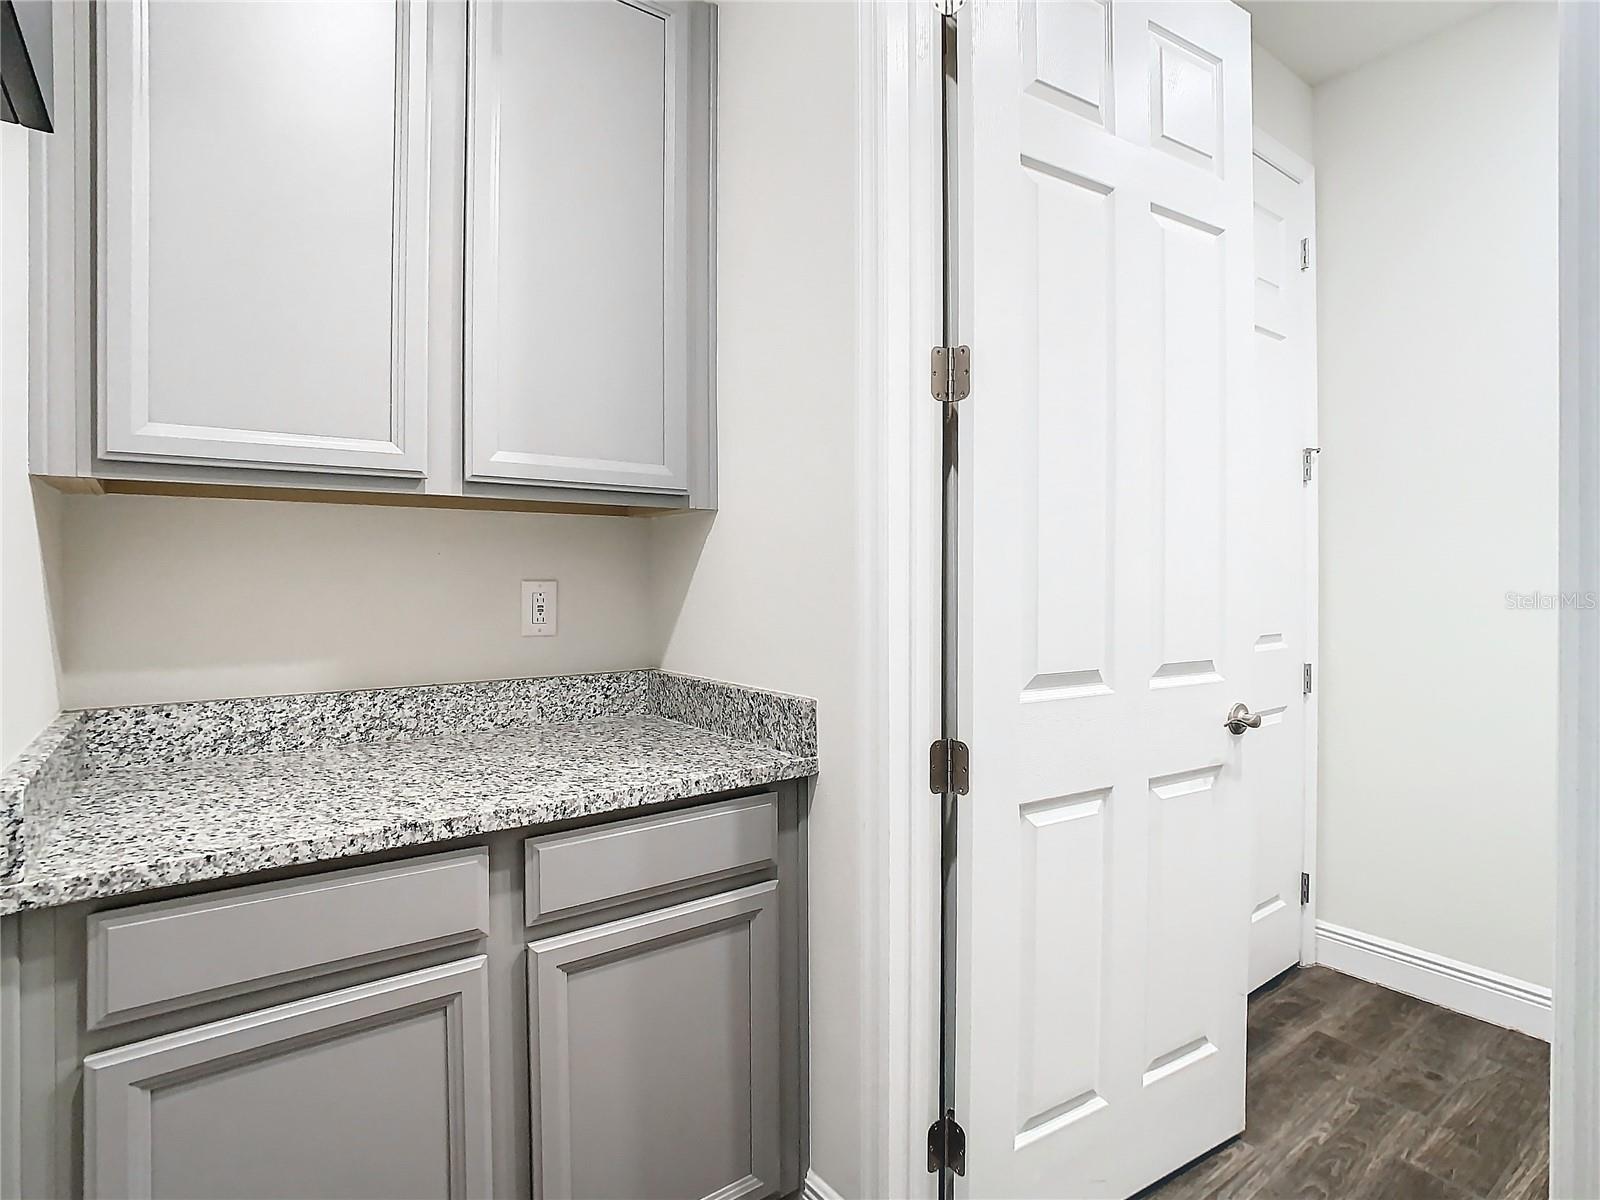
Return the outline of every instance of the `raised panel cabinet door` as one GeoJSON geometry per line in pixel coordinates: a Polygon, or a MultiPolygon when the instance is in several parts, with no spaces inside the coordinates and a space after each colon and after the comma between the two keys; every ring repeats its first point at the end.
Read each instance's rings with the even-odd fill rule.
{"type": "Polygon", "coordinates": [[[226,1200],[399,1200],[403,1197],[460,1199],[491,1196],[486,957],[478,956],[192,1028],[90,1056],[84,1063],[85,1195],[91,1198],[226,1200]]]}
{"type": "Polygon", "coordinates": [[[478,481],[557,483],[671,493],[689,490],[690,391],[697,376],[691,339],[703,335],[709,312],[693,310],[690,258],[696,220],[705,222],[689,172],[709,166],[692,162],[695,38],[706,38],[710,20],[702,6],[602,0],[556,0],[535,4],[485,1],[469,7],[469,147],[465,405],[467,476],[478,481]]]}
{"type": "Polygon", "coordinates": [[[777,882],[765,883],[529,944],[534,1194],[544,1200],[668,1200],[756,1198],[776,1194],[779,1180],[779,984],[777,882]]]}
{"type": "Polygon", "coordinates": [[[426,0],[244,0],[226,5],[132,0],[99,6],[99,298],[101,353],[97,409],[99,454],[105,458],[418,476],[425,468],[429,11],[426,0]]]}

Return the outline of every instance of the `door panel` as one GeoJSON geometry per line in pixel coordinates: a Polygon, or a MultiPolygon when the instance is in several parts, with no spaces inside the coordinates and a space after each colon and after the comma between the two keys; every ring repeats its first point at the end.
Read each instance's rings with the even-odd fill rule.
{"type": "Polygon", "coordinates": [[[1308,167],[1259,133],[1253,162],[1255,279],[1253,292],[1255,360],[1258,399],[1254,422],[1260,437],[1258,618],[1253,647],[1250,694],[1259,703],[1264,725],[1251,737],[1252,823],[1252,902],[1249,987],[1256,988],[1301,959],[1300,875],[1305,866],[1305,764],[1308,711],[1302,692],[1302,667],[1312,656],[1307,635],[1308,598],[1307,491],[1302,471],[1302,449],[1315,440],[1308,433],[1314,386],[1314,295],[1310,271],[1301,269],[1301,243],[1311,235],[1313,187],[1308,167]]]}
{"type": "Polygon", "coordinates": [[[1222,728],[1227,708],[1249,695],[1254,629],[1252,478],[1250,123],[1248,17],[1231,3],[995,3],[971,3],[960,13],[958,263],[961,338],[974,347],[974,387],[960,414],[959,728],[973,748],[973,792],[960,811],[956,1109],[968,1135],[966,1193],[976,1197],[1127,1196],[1242,1129],[1249,871],[1248,744],[1222,728]]]}
{"type": "Polygon", "coordinates": [[[779,1186],[779,976],[775,881],[530,943],[529,968],[535,1196],[553,1200],[683,1200],[690,1197],[754,1200],[776,1194],[779,1186]]]}
{"type": "Polygon", "coordinates": [[[1032,233],[1037,263],[1074,262],[1074,273],[1035,270],[1031,318],[1037,330],[1052,336],[1034,334],[1037,394],[1057,398],[1034,413],[1039,435],[1033,518],[1035,593],[1031,626],[1037,631],[1034,670],[1024,694],[1038,699],[1105,688],[1109,672],[1114,464],[1111,452],[1114,433],[1106,298],[1114,287],[1113,206],[1109,193],[1031,165],[1023,167],[1031,186],[1032,233]],[[1070,524],[1056,519],[1063,511],[1078,514],[1070,524]]]}
{"type": "Polygon", "coordinates": [[[428,9],[424,0],[360,0],[334,5],[298,0],[213,5],[133,2],[100,7],[100,316],[102,331],[98,453],[108,458],[420,475],[425,467],[426,395],[428,9]]]}
{"type": "Polygon", "coordinates": [[[1017,1140],[1024,1144],[1103,1105],[1097,1047],[1106,978],[1108,850],[1107,792],[1103,790],[1025,805],[1020,810],[1022,839],[1017,921],[1022,934],[1024,982],[1019,994],[1017,1140]]]}
{"type": "Polygon", "coordinates": [[[85,1191],[90,1198],[191,1197],[195,1200],[249,1200],[260,1197],[377,1200],[490,1197],[486,959],[479,956],[185,1030],[90,1056],[84,1061],[85,1191]]]}
{"type": "Polygon", "coordinates": [[[664,491],[688,489],[688,285],[690,11],[684,6],[588,0],[532,4],[487,0],[470,11],[471,78],[467,355],[468,476],[478,480],[595,484],[664,491]]]}

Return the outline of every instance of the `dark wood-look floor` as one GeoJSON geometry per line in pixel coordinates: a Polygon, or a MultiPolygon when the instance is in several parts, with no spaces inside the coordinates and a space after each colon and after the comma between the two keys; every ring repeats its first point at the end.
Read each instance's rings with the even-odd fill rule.
{"type": "Polygon", "coordinates": [[[1297,969],[1252,997],[1249,1008],[1247,1127],[1242,1136],[1142,1194],[1142,1200],[1285,1200],[1534,1200],[1548,1195],[1549,1053],[1545,1043],[1322,968],[1297,969]]]}

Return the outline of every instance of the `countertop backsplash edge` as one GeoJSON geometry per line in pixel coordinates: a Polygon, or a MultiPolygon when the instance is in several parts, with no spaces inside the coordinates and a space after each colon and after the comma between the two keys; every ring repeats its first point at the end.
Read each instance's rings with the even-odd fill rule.
{"type": "Polygon", "coordinates": [[[209,700],[85,710],[85,768],[91,772],[244,754],[303,751],[347,745],[411,740],[446,734],[493,731],[518,725],[581,721],[605,716],[658,715],[798,757],[816,757],[816,702],[809,698],[646,668],[611,672],[209,700]]]}
{"type": "Polygon", "coordinates": [[[83,746],[86,718],[82,712],[63,712],[50,722],[0,774],[0,883],[19,879],[49,832],[63,806],[70,803],[74,787],[84,775],[83,746]]]}

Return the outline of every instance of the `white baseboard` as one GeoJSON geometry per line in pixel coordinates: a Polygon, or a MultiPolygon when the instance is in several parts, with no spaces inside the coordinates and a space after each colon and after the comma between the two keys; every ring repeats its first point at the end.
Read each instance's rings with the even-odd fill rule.
{"type": "Polygon", "coordinates": [[[1549,1041],[1553,1030],[1551,989],[1321,920],[1316,922],[1318,964],[1502,1027],[1513,1029],[1549,1041]]]}
{"type": "Polygon", "coordinates": [[[843,1200],[842,1195],[817,1175],[814,1171],[808,1170],[805,1175],[801,1191],[802,1200],[843,1200]]]}

